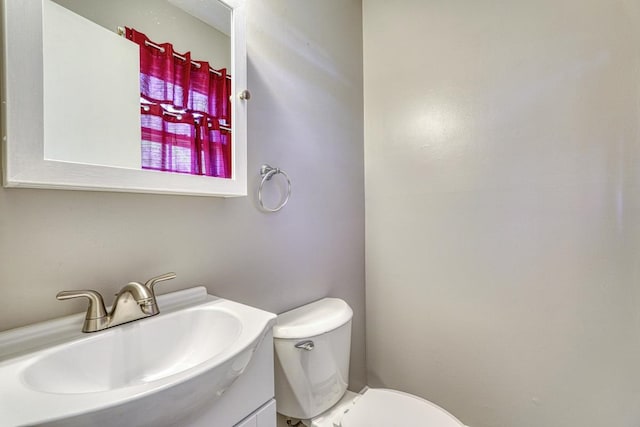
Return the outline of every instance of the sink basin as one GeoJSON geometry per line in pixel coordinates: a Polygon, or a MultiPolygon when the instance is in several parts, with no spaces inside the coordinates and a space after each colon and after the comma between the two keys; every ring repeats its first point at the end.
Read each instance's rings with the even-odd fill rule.
{"type": "Polygon", "coordinates": [[[26,386],[34,390],[52,393],[93,393],[146,384],[176,375],[211,360],[224,353],[237,341],[242,330],[240,318],[213,306],[178,311],[149,322],[132,323],[109,334],[103,334],[43,352],[35,359],[34,363],[26,367],[22,376],[26,386]]]}
{"type": "Polygon", "coordinates": [[[172,293],[158,297],[160,315],[87,335],[80,332],[83,316],[78,315],[0,333],[0,422],[3,426],[43,424],[59,421],[63,425],[74,424],[63,420],[82,419],[82,415],[97,412],[108,415],[109,407],[120,413],[123,408],[135,408],[134,402],[162,392],[170,405],[158,405],[162,400],[154,399],[153,417],[143,408],[141,417],[162,419],[164,410],[173,417],[182,410],[187,414],[200,404],[199,400],[205,399],[210,402],[220,397],[245,370],[250,363],[255,349],[273,325],[276,315],[206,294],[206,289],[202,287],[172,293]],[[187,393],[191,398],[181,400],[170,394],[174,387],[179,387],[181,396],[187,393]]]}

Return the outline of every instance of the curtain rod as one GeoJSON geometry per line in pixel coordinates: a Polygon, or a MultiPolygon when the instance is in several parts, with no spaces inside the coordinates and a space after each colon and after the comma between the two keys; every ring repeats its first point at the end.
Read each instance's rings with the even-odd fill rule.
{"type": "MultiPolygon", "coordinates": [[[[184,113],[168,111],[163,108],[161,113],[164,115],[169,115],[175,117],[179,120],[181,120],[184,113]]],[[[218,123],[218,128],[225,131],[232,132],[232,128],[218,123]]],[[[196,123],[200,123],[203,116],[197,113],[196,114],[192,114],[196,123]],[[195,117],[197,115],[200,117],[195,117]]],[[[145,111],[149,111],[150,107],[143,103],[142,107],[145,111]]]]}
{"type": "MultiPolygon", "coordinates": [[[[165,52],[165,48],[147,40],[145,40],[145,45],[149,46],[161,51],[163,53],[165,52]]],[[[117,29],[118,35],[125,37],[126,33],[125,28],[119,26],[117,29]]],[[[177,53],[173,52],[173,56],[185,62],[187,58],[177,53]]],[[[209,71],[219,76],[223,74],[222,73],[210,67],[209,66],[209,71]]],[[[200,69],[201,64],[192,60],[190,63],[200,69]]],[[[227,75],[226,76],[227,79],[231,80],[231,76],[227,75]]]]}

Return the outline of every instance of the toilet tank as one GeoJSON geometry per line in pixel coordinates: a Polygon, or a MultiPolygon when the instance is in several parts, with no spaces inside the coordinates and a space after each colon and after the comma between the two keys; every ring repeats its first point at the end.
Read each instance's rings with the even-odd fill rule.
{"type": "Polygon", "coordinates": [[[279,315],[273,331],[275,351],[275,392],[277,411],[286,416],[299,419],[310,419],[320,414],[337,403],[346,391],[348,383],[352,310],[344,300],[333,298],[325,298],[279,315]]]}

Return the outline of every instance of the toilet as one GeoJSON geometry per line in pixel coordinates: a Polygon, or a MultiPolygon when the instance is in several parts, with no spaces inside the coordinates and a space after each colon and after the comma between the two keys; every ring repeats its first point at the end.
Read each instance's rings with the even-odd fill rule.
{"type": "Polygon", "coordinates": [[[352,310],[344,300],[333,298],[325,298],[279,315],[273,331],[275,351],[275,392],[277,412],[290,419],[299,420],[307,427],[393,427],[397,426],[432,427],[465,427],[462,423],[442,408],[426,400],[410,394],[390,389],[367,389],[361,394],[347,391],[350,353],[352,310]]]}

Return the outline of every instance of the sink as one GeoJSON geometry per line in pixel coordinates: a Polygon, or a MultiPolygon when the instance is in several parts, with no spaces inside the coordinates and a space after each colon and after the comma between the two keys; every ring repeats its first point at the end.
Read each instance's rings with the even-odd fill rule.
{"type": "MultiPolygon", "coordinates": [[[[109,334],[103,334],[46,351],[35,357],[35,361],[24,369],[22,378],[26,386],[34,390],[52,393],[94,393],[152,383],[184,372],[212,360],[228,351],[239,339],[243,324],[238,317],[215,306],[210,305],[175,312],[158,318],[151,322],[132,323],[109,334]]],[[[245,365],[244,360],[239,366],[245,365]]]]}
{"type": "Polygon", "coordinates": [[[108,419],[110,409],[120,415],[124,408],[131,412],[140,406],[140,418],[152,423],[152,419],[161,420],[169,416],[176,420],[182,410],[186,416],[205,401],[212,402],[219,398],[249,366],[256,348],[270,330],[275,320],[275,315],[238,303],[208,295],[204,286],[157,297],[160,310],[158,315],[95,333],[80,333],[84,316],[76,315],[0,333],[0,425],[28,425],[58,422],[62,425],[72,425],[75,418],[79,426],[91,419],[82,417],[96,412],[108,419]],[[176,399],[174,388],[189,399],[176,399]],[[136,401],[146,400],[146,405],[136,405],[136,401]],[[161,406],[162,398],[171,404],[161,406]],[[149,405],[153,406],[153,415],[149,414],[149,405]]]}

